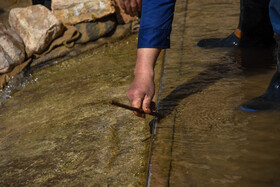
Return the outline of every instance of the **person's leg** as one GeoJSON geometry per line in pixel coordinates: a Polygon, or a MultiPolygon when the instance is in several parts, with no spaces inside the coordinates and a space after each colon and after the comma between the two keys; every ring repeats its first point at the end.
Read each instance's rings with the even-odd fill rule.
{"type": "Polygon", "coordinates": [[[272,25],[274,32],[275,32],[274,37],[277,44],[278,45],[277,50],[277,70],[273,77],[265,94],[259,97],[253,99],[241,105],[241,109],[247,111],[253,111],[274,110],[280,110],[280,1],[278,0],[271,0],[269,8],[269,12],[272,25]]]}
{"type": "Polygon", "coordinates": [[[271,24],[269,18],[268,8],[269,4],[269,0],[240,0],[240,14],[239,23],[238,27],[232,34],[225,38],[217,38],[205,39],[198,42],[197,46],[203,48],[227,47],[250,46],[256,47],[261,46],[261,47],[265,46],[269,46],[274,43],[273,36],[273,32],[271,24]]]}
{"type": "Polygon", "coordinates": [[[39,4],[43,5],[49,9],[51,10],[51,0],[32,0],[32,4],[35,5],[39,4]]]}
{"type": "Polygon", "coordinates": [[[273,29],[273,30],[276,34],[280,35],[280,1],[278,0],[271,0],[269,7],[269,13],[271,22],[273,29]]]}

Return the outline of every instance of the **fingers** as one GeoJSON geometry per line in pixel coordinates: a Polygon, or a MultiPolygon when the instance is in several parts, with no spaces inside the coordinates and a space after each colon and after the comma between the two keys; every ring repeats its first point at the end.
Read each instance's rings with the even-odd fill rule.
{"type": "MultiPolygon", "coordinates": [[[[151,113],[154,109],[155,111],[155,104],[156,103],[152,102],[152,96],[145,95],[143,99],[141,96],[141,95],[136,96],[129,92],[128,91],[127,96],[130,102],[132,107],[139,108],[139,109],[142,108],[145,113],[151,113]]],[[[136,112],[134,112],[135,115],[139,117],[145,118],[145,114],[140,113],[136,112]]]]}
{"type": "Polygon", "coordinates": [[[139,12],[141,12],[142,6],[142,0],[137,0],[138,13],[139,12]]]}
{"type": "MultiPolygon", "coordinates": [[[[136,98],[138,99],[134,99],[131,103],[131,106],[137,108],[141,108],[142,104],[142,99],[140,98],[136,98]]],[[[136,116],[140,117],[145,118],[145,114],[140,113],[136,112],[133,112],[136,116]]]]}
{"type": "Polygon", "coordinates": [[[136,1],[137,0],[132,0],[131,3],[131,10],[132,14],[130,14],[134,16],[138,14],[138,5],[136,1]]]}
{"type": "Polygon", "coordinates": [[[150,106],[152,98],[151,97],[146,95],[144,98],[142,108],[143,109],[145,113],[151,113],[151,109],[150,106]]]}
{"type": "MultiPolygon", "coordinates": [[[[142,93],[136,91],[136,90],[132,88],[131,87],[127,93],[127,97],[129,100],[132,107],[139,108],[139,110],[142,106],[143,98],[144,98],[144,94],[140,94],[142,93]]],[[[145,114],[142,114],[137,112],[133,112],[136,116],[140,117],[145,118],[145,114]]]]}
{"type": "Polygon", "coordinates": [[[120,4],[122,8],[125,12],[126,13],[132,16],[136,16],[138,13],[139,11],[140,13],[141,9],[142,0],[120,0],[120,4]]]}

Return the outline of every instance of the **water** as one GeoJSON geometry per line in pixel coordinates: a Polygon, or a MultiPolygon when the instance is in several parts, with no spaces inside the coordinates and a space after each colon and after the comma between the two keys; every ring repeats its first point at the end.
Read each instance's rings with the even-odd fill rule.
{"type": "Polygon", "coordinates": [[[116,186],[120,185],[127,186],[143,186],[145,182],[149,144],[150,130],[147,124],[150,119],[144,120],[138,118],[129,111],[111,106],[108,102],[112,99],[128,104],[125,94],[133,78],[133,72],[136,55],[136,34],[124,40],[114,44],[107,45],[97,49],[91,50],[79,56],[47,68],[32,73],[32,77],[25,83],[25,87],[11,96],[0,109],[0,186],[40,186],[44,185],[59,186],[65,185],[75,186],[79,185],[86,186],[116,186]]]}
{"type": "Polygon", "coordinates": [[[232,0],[228,1],[218,0],[203,1],[183,0],[177,2],[174,23],[171,40],[172,48],[166,52],[164,70],[159,97],[160,111],[168,116],[158,122],[155,132],[150,161],[148,185],[153,186],[280,186],[280,150],[277,148],[280,142],[279,132],[280,128],[280,111],[269,112],[249,113],[240,110],[239,105],[255,97],[262,95],[266,90],[275,70],[275,66],[271,65],[272,53],[261,50],[253,56],[243,55],[244,51],[229,49],[214,49],[210,50],[200,49],[195,46],[200,39],[215,37],[226,37],[238,26],[239,6],[239,1],[232,0]]]}
{"type": "MultiPolygon", "coordinates": [[[[213,37],[225,37],[232,32],[238,24],[239,8],[239,0],[177,0],[175,19],[171,40],[172,48],[166,52],[163,75],[159,95],[159,111],[167,116],[157,122],[151,152],[149,152],[150,136],[148,123],[152,118],[144,120],[135,117],[131,112],[109,105],[108,100],[115,99],[128,104],[125,94],[133,78],[133,72],[136,55],[136,35],[114,44],[107,45],[93,50],[59,64],[40,70],[35,70],[23,83],[13,95],[8,87],[1,98],[9,97],[0,108],[0,186],[142,186],[146,184],[147,169],[149,169],[148,186],[280,186],[280,152],[277,148],[280,141],[279,133],[280,129],[279,124],[280,116],[278,111],[272,112],[246,113],[237,108],[240,104],[264,93],[275,71],[275,67],[269,63],[271,59],[269,50],[266,55],[254,57],[244,55],[244,51],[227,49],[206,50],[197,48],[195,44],[201,39],[213,37]],[[258,68],[251,67],[257,64],[258,68]]],[[[262,54],[266,51],[262,50],[257,54],[262,54]]]]}

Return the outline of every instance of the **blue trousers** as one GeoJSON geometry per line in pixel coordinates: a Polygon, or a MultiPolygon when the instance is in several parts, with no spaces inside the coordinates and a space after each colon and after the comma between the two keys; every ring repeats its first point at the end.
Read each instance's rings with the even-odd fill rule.
{"type": "Polygon", "coordinates": [[[270,19],[274,32],[280,35],[280,0],[271,0],[270,2],[269,9],[270,19]]]}
{"type": "MultiPolygon", "coordinates": [[[[170,47],[170,35],[172,28],[172,24],[174,13],[175,4],[176,0],[142,0],[142,9],[140,26],[139,33],[138,44],[138,48],[159,48],[164,49],[170,47]]],[[[280,0],[271,0],[269,8],[270,19],[273,27],[274,32],[280,34],[280,0]]]]}

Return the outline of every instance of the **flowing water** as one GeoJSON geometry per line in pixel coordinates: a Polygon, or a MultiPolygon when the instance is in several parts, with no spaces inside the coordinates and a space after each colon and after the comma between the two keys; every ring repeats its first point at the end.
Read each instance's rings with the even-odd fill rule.
{"type": "MultiPolygon", "coordinates": [[[[136,36],[134,35],[120,42],[89,51],[79,56],[47,68],[34,71],[22,85],[23,89],[13,94],[0,108],[0,186],[145,186],[148,168],[147,186],[280,186],[280,151],[277,147],[280,142],[280,111],[269,112],[247,113],[237,108],[240,104],[264,93],[275,71],[269,51],[262,50],[252,56],[247,56],[242,50],[222,49],[204,50],[195,46],[200,39],[214,37],[225,37],[235,29],[238,23],[239,7],[239,0],[177,0],[176,9],[171,39],[173,47],[165,52],[164,69],[159,92],[159,111],[167,116],[156,123],[151,150],[149,154],[150,136],[148,123],[152,118],[144,120],[137,118],[128,111],[110,106],[107,101],[114,99],[127,103],[125,94],[133,78],[133,71],[136,55],[136,36]]],[[[4,100],[11,96],[8,88],[2,95],[4,100]]]]}
{"type": "Polygon", "coordinates": [[[44,185],[59,186],[141,186],[145,185],[150,132],[148,122],[133,115],[133,113],[110,105],[109,100],[114,99],[128,104],[125,94],[133,78],[133,72],[136,55],[135,49],[137,36],[133,35],[120,42],[89,51],[79,56],[47,68],[33,72],[32,77],[27,80],[23,89],[13,94],[11,98],[6,101],[0,109],[0,186],[40,186],[44,185]]]}
{"type": "Polygon", "coordinates": [[[172,43],[172,48],[166,52],[164,69],[159,96],[160,111],[167,116],[156,123],[149,168],[148,185],[153,186],[280,186],[280,151],[278,147],[280,140],[280,111],[250,113],[239,110],[239,105],[264,93],[276,69],[272,64],[270,53],[263,49],[248,56],[246,51],[229,49],[201,49],[196,47],[196,43],[201,39],[215,37],[226,37],[237,27],[239,16],[239,0],[178,0],[176,7],[176,11],[171,39],[172,43]],[[251,68],[252,64],[259,68],[251,68]]]}

